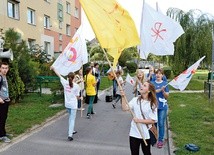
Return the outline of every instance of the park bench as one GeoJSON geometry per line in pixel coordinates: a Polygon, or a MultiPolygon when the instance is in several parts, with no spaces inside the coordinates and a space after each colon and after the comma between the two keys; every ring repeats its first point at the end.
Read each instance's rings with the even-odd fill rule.
{"type": "Polygon", "coordinates": [[[39,87],[39,92],[41,97],[42,91],[42,84],[45,84],[47,87],[48,83],[56,82],[54,81],[59,81],[59,77],[57,76],[36,76],[37,84],[39,87]]]}

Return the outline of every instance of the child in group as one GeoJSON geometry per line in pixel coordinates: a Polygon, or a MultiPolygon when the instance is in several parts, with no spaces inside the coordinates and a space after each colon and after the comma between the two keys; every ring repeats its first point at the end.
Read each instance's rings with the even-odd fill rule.
{"type": "Polygon", "coordinates": [[[141,69],[137,69],[136,72],[137,77],[136,75],[136,81],[134,87],[134,91],[133,91],[135,95],[136,96],[140,95],[140,90],[139,92],[140,89],[140,85],[144,83],[144,73],[141,69]]]}
{"type": "Polygon", "coordinates": [[[89,66],[86,70],[86,75],[84,77],[85,85],[86,89],[86,93],[88,97],[88,101],[89,103],[87,113],[87,118],[90,119],[91,117],[91,113],[92,115],[96,113],[94,112],[93,108],[93,105],[96,93],[96,80],[94,75],[92,75],[92,68],[90,67],[89,66]]]}
{"type": "MultiPolygon", "coordinates": [[[[118,82],[117,85],[116,98],[114,103],[112,103],[113,108],[116,108],[116,104],[120,99],[121,101],[121,91],[124,91],[119,89],[121,88],[118,86],[118,82]]],[[[117,80],[120,84],[122,88],[123,89],[125,82],[122,77],[121,75],[121,71],[119,70],[117,71],[116,72],[116,78],[117,80]]]]}
{"type": "Polygon", "coordinates": [[[51,66],[50,69],[53,70],[60,79],[60,81],[64,89],[64,94],[65,106],[69,114],[69,120],[68,125],[69,123],[68,136],[68,140],[71,141],[73,140],[73,134],[77,133],[74,129],[75,122],[77,109],[78,99],[82,99],[83,98],[79,97],[80,88],[79,87],[74,81],[75,75],[73,72],[70,72],[67,77],[67,80],[62,77],[54,68],[55,67],[51,66]]]}
{"type": "Polygon", "coordinates": [[[140,87],[140,91],[139,89],[140,95],[136,97],[135,97],[129,102],[129,106],[135,115],[131,123],[131,126],[129,136],[130,145],[131,155],[139,155],[140,144],[144,155],[151,155],[150,139],[149,128],[151,128],[152,124],[156,122],[157,122],[157,103],[154,85],[149,82],[144,82],[140,87]],[[142,132],[144,138],[148,145],[146,146],[138,129],[136,123],[139,123],[140,128],[142,132]]]}
{"type": "Polygon", "coordinates": [[[169,95],[169,89],[167,85],[167,82],[163,80],[164,73],[162,69],[157,69],[156,74],[156,79],[153,83],[155,87],[156,91],[156,95],[158,102],[158,129],[159,134],[158,135],[158,141],[157,146],[158,148],[162,148],[164,144],[165,122],[167,116],[167,112],[168,108],[167,99],[169,95]]]}

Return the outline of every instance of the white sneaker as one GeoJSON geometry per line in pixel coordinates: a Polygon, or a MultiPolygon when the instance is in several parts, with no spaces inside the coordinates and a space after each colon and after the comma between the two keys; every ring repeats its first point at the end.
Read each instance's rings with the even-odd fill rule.
{"type": "Polygon", "coordinates": [[[11,141],[8,137],[4,136],[2,137],[0,137],[0,140],[6,143],[10,143],[11,141]]]}

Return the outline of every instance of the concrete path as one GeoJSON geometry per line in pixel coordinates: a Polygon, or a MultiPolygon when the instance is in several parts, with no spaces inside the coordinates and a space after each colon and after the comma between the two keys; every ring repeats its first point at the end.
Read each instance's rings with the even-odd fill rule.
{"type": "MultiPolygon", "coordinates": [[[[94,105],[96,113],[90,120],[86,118],[86,111],[83,112],[83,117],[80,117],[80,111],[78,111],[76,120],[75,129],[78,133],[73,136],[74,140],[70,142],[67,141],[68,117],[67,113],[62,112],[62,115],[48,122],[42,127],[35,130],[28,134],[17,137],[12,140],[13,142],[9,144],[5,144],[0,147],[0,155],[42,155],[130,155],[129,144],[129,137],[128,137],[130,126],[131,116],[129,112],[123,112],[120,105],[118,103],[116,109],[113,109],[111,103],[105,102],[105,96],[107,92],[103,92],[100,96],[100,99],[98,103],[94,105]]],[[[167,142],[162,149],[155,148],[157,147],[152,147],[152,155],[169,155],[167,142]]],[[[126,87],[127,97],[129,101],[133,96],[132,91],[129,86],[127,89],[126,87]]],[[[87,108],[87,105],[84,107],[87,108]]],[[[142,155],[142,151],[140,154],[142,155]]]]}

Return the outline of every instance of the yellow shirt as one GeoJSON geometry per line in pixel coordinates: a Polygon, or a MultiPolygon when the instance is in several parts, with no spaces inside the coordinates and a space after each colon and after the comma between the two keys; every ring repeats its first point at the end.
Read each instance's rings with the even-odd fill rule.
{"type": "Polygon", "coordinates": [[[89,73],[87,76],[86,74],[84,78],[85,82],[86,94],[90,96],[92,96],[96,95],[96,89],[95,91],[96,84],[95,86],[96,82],[95,76],[93,76],[93,75],[89,73]]]}

